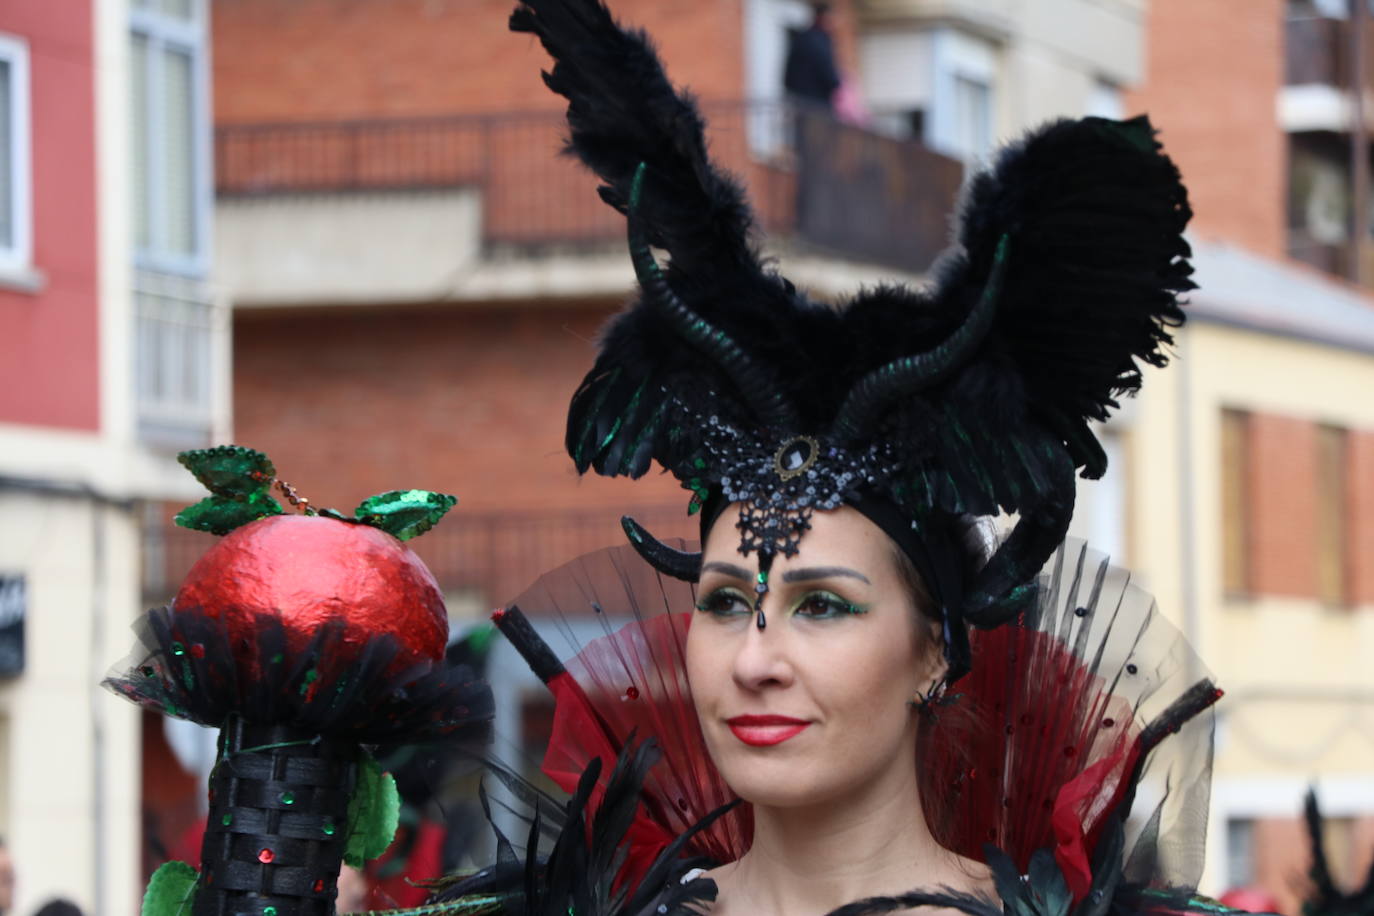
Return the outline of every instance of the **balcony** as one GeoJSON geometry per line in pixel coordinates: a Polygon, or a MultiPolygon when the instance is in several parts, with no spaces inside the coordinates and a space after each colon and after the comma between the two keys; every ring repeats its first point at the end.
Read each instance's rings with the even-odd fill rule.
{"type": "Polygon", "coordinates": [[[135,330],[135,381],[137,420],[140,439],[147,444],[172,450],[203,446],[212,439],[227,401],[229,330],[227,310],[214,301],[203,281],[137,270],[133,295],[135,330]]]}
{"type": "MultiPolygon", "coordinates": [[[[571,160],[557,155],[567,129],[561,114],[506,113],[435,118],[318,123],[224,125],[216,129],[216,184],[220,208],[251,208],[254,200],[411,195],[409,201],[448,194],[447,224],[451,272],[466,248],[479,259],[591,250],[624,240],[624,220],[596,197],[594,178],[571,160]]],[[[779,103],[731,103],[706,106],[713,155],[746,183],[762,229],[827,256],[914,272],[923,271],[947,242],[949,213],[962,177],[962,164],[915,143],[840,124],[823,113],[803,112],[779,103]]]]}
{"type": "Polygon", "coordinates": [[[1343,87],[1349,84],[1350,24],[1343,20],[1320,17],[1293,17],[1285,22],[1285,85],[1320,85],[1343,87]]]}

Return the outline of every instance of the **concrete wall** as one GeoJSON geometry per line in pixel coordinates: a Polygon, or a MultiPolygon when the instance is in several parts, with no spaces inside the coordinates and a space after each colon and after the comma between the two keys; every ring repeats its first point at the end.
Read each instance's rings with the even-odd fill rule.
{"type": "Polygon", "coordinates": [[[17,287],[0,282],[0,422],[24,423],[64,429],[95,430],[100,422],[96,225],[96,127],[94,101],[93,8],[90,0],[53,4],[43,0],[12,0],[0,8],[0,33],[25,40],[29,52],[32,266],[37,281],[17,287]]]}
{"type": "Polygon", "coordinates": [[[10,755],[4,784],[7,831],[17,874],[16,912],[27,913],[54,896],[69,897],[87,913],[130,914],[137,912],[140,895],[137,837],[140,831],[138,787],[137,710],[97,688],[104,671],[131,648],[131,635],[125,627],[138,603],[137,564],[139,533],[131,512],[79,497],[60,497],[0,490],[0,571],[27,579],[26,672],[17,680],[0,684],[0,721],[4,721],[10,755]]]}
{"type": "Polygon", "coordinates": [[[481,201],[477,192],[457,189],[448,191],[398,192],[234,198],[220,201],[215,213],[216,271],[225,292],[236,305],[330,301],[341,304],[444,299],[480,259],[481,201]]]}
{"type": "MultiPolygon", "coordinates": [[[[1316,549],[1302,504],[1311,505],[1315,476],[1301,471],[1306,436],[1292,433],[1318,421],[1345,427],[1361,438],[1374,434],[1374,402],[1341,394],[1374,389],[1374,357],[1198,320],[1180,338],[1175,366],[1148,373],[1128,451],[1135,495],[1131,520],[1132,561],[1166,613],[1178,623],[1228,694],[1220,706],[1215,791],[1204,892],[1224,891],[1227,817],[1298,817],[1306,783],[1319,774],[1325,787],[1324,803],[1349,815],[1374,816],[1374,797],[1356,787],[1367,786],[1374,764],[1362,711],[1374,696],[1374,601],[1364,592],[1350,608],[1323,608],[1307,573],[1316,549]],[[1288,451],[1291,471],[1269,484],[1284,500],[1251,507],[1294,536],[1258,549],[1252,559],[1267,570],[1259,581],[1264,590],[1249,598],[1227,597],[1221,584],[1222,476],[1220,426],[1223,407],[1250,410],[1267,424],[1263,447],[1288,451]]],[[[1304,867],[1299,846],[1262,876],[1276,891],[1304,867]]],[[[1358,513],[1374,514],[1374,504],[1358,513]]]]}

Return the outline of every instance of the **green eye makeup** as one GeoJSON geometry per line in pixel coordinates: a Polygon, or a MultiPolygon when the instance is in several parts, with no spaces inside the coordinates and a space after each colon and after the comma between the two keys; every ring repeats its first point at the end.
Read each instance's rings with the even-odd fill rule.
{"type": "MultiPolygon", "coordinates": [[[[851,602],[829,591],[813,591],[801,595],[789,609],[789,613],[812,620],[831,619],[867,613],[870,606],[851,602]]],[[[752,614],[755,610],[753,601],[740,590],[733,588],[721,588],[713,591],[696,604],[696,610],[722,617],[752,614]]]]}
{"type": "Polygon", "coordinates": [[[827,619],[867,613],[870,608],[866,605],[855,604],[833,593],[821,591],[808,593],[792,608],[793,613],[812,619],[827,619]]]}

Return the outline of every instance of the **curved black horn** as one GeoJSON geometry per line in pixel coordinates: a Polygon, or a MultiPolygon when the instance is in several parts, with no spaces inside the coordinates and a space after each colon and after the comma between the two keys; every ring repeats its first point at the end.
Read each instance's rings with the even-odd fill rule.
{"type": "Polygon", "coordinates": [[[1074,507],[1074,466],[1067,452],[1063,452],[1055,467],[1053,484],[1046,491],[1065,495],[1023,510],[1017,524],[977,575],[965,600],[964,616],[968,623],[979,628],[991,628],[1003,624],[1032,605],[1036,590],[1036,576],[1066,536],[1074,507]]]}
{"type": "Polygon", "coordinates": [[[898,359],[868,373],[851,389],[838,413],[833,427],[835,435],[842,440],[852,441],[864,438],[892,400],[936,383],[958,368],[981,342],[991,327],[1007,259],[1009,237],[1003,233],[998,243],[991,272],[976,304],[963,323],[946,340],[927,352],[898,359]]]}
{"type": "Polygon", "coordinates": [[[634,550],[657,571],[672,578],[693,583],[697,582],[700,577],[702,558],[701,553],[691,553],[677,550],[660,542],[630,516],[623,516],[620,522],[634,550]]]}
{"type": "Polygon", "coordinates": [[[636,276],[648,300],[668,319],[678,334],[714,361],[736,385],[740,396],[763,424],[795,429],[797,414],[774,378],[753,364],[741,348],[725,333],[695,313],[673,292],[652,254],[649,242],[637,214],[646,166],[641,161],[633,178],[627,214],[628,245],[636,276]]]}

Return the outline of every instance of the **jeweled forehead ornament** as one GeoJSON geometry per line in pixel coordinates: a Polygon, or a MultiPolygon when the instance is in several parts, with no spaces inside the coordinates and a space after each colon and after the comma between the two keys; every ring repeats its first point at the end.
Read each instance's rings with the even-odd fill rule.
{"type": "Polygon", "coordinates": [[[726,504],[737,504],[739,512],[735,527],[740,531],[740,554],[757,554],[758,570],[755,586],[758,627],[767,626],[761,604],[770,587],[771,567],[776,556],[796,556],[802,535],[810,529],[813,511],[830,511],[856,501],[863,489],[884,486],[899,469],[899,463],[887,454],[886,442],[874,442],[856,451],[806,435],[779,435],[767,430],[743,431],[715,416],[702,419],[683,406],[683,416],[704,422],[704,447],[714,460],[697,468],[691,512],[704,511],[703,529],[709,527],[726,504]]]}

